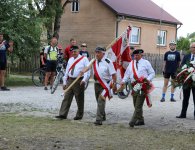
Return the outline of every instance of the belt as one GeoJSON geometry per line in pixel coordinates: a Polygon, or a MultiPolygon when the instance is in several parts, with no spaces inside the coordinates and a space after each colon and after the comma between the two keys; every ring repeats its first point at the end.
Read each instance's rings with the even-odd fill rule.
{"type": "MultiPolygon", "coordinates": [[[[77,78],[69,77],[68,76],[69,79],[74,80],[77,78]]],[[[82,77],[79,78],[80,80],[84,78],[82,77]]]]}

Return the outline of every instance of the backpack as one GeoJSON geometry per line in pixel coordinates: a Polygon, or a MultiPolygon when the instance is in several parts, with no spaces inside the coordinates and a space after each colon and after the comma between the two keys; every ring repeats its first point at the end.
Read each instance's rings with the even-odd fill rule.
{"type": "Polygon", "coordinates": [[[49,46],[48,51],[48,53],[47,53],[49,56],[50,60],[57,60],[57,56],[59,52],[59,51],[58,47],[54,47],[57,49],[57,53],[56,51],[51,51],[51,46],[49,46]]]}

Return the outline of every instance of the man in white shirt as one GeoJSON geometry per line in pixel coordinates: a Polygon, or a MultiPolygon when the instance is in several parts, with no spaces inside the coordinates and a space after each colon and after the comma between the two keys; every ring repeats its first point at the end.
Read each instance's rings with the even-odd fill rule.
{"type": "MultiPolygon", "coordinates": [[[[59,112],[59,116],[56,116],[56,118],[62,119],[66,119],[72,102],[73,97],[74,95],[77,103],[78,109],[76,116],[74,118],[74,120],[81,120],[83,116],[84,112],[84,90],[85,84],[89,78],[90,77],[90,73],[88,72],[86,72],[65,94],[64,99],[61,105],[60,111],[59,112]]],[[[63,87],[64,91],[68,86],[70,86],[73,81],[77,78],[82,70],[89,65],[89,62],[87,58],[79,54],[79,50],[78,46],[72,46],[70,50],[72,51],[72,56],[68,61],[68,62],[65,74],[63,80],[63,87]]]]}
{"type": "Polygon", "coordinates": [[[108,97],[110,99],[112,96],[110,92],[110,83],[112,79],[113,84],[112,88],[114,89],[112,90],[116,90],[116,72],[114,68],[113,62],[107,58],[105,56],[106,49],[102,47],[97,47],[95,50],[96,60],[93,65],[95,85],[95,95],[97,102],[97,108],[96,121],[93,123],[96,125],[102,125],[102,121],[105,121],[106,119],[105,107],[106,103],[106,97],[108,97]]]}
{"type": "MultiPolygon", "coordinates": [[[[125,82],[127,82],[130,77],[131,82],[137,81],[136,80],[141,78],[145,78],[149,81],[150,81],[155,77],[155,73],[154,70],[151,65],[150,62],[142,58],[142,55],[144,51],[141,49],[137,49],[133,52],[134,56],[134,60],[130,62],[130,63],[125,73],[124,77],[122,81],[121,86],[123,86],[125,82]]],[[[146,98],[145,95],[141,94],[136,94],[138,95],[133,95],[133,102],[135,110],[132,118],[129,124],[131,126],[129,127],[134,127],[134,125],[144,125],[143,110],[143,106],[145,98],[146,98]]]]}

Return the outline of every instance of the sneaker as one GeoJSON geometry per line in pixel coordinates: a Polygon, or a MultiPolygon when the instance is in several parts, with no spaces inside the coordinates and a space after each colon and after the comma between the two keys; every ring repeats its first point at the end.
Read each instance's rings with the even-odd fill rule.
{"type": "Polygon", "coordinates": [[[44,90],[48,90],[48,88],[46,87],[44,87],[44,90]]]}
{"type": "Polygon", "coordinates": [[[11,90],[6,87],[4,85],[2,88],[1,86],[1,91],[9,91],[11,90]]]}
{"type": "Polygon", "coordinates": [[[161,102],[165,102],[165,98],[163,98],[159,101],[161,102]]]}
{"type": "Polygon", "coordinates": [[[175,102],[177,101],[173,98],[171,98],[170,100],[171,102],[175,102]]]}

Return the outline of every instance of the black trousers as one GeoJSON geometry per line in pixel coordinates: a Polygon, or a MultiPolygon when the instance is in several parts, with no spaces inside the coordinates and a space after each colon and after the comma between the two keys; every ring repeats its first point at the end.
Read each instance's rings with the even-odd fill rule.
{"type": "Polygon", "coordinates": [[[182,116],[186,116],[187,110],[189,104],[189,100],[191,91],[192,90],[193,97],[194,107],[194,117],[195,115],[195,88],[184,88],[183,91],[183,98],[182,109],[181,114],[182,116]]]}

